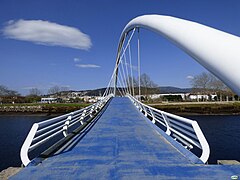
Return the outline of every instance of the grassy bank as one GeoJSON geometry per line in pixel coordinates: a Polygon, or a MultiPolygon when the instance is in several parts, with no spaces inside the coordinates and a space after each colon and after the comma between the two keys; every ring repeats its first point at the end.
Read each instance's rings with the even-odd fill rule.
{"type": "Polygon", "coordinates": [[[240,114],[240,103],[238,102],[201,102],[199,103],[195,102],[193,103],[189,102],[185,103],[184,102],[180,103],[167,103],[149,104],[149,105],[155,108],[168,112],[181,115],[184,114],[188,114],[192,115],[196,114],[196,115],[200,114],[211,115],[228,115],[240,114]]]}
{"type": "Polygon", "coordinates": [[[49,104],[31,103],[29,104],[4,104],[0,105],[0,112],[3,113],[45,113],[49,114],[56,113],[66,113],[71,112],[76,110],[81,109],[91,104],[81,103],[71,103],[67,104],[63,103],[49,104]]]}
{"type": "MultiPolygon", "coordinates": [[[[163,103],[148,104],[151,106],[158,109],[168,112],[181,115],[192,115],[196,114],[196,115],[200,114],[213,115],[229,114],[230,115],[236,114],[240,114],[240,102],[191,102],[169,103],[163,103]]],[[[81,109],[91,104],[77,103],[57,103],[55,104],[8,104],[0,105],[0,113],[27,113],[31,114],[42,113],[50,114],[59,113],[66,113],[81,109]]]]}

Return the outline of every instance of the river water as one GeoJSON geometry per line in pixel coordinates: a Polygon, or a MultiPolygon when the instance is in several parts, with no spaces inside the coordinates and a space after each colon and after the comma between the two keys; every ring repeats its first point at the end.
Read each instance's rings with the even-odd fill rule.
{"type": "Polygon", "coordinates": [[[240,161],[240,115],[220,115],[212,116],[214,115],[209,116],[203,115],[205,116],[187,116],[188,118],[196,120],[201,128],[209,144],[210,148],[210,157],[208,161],[211,165],[217,163],[217,160],[236,160],[240,161]]]}
{"type": "MultiPolygon", "coordinates": [[[[228,160],[233,159],[240,161],[240,115],[232,116],[234,115],[206,116],[197,116],[185,116],[191,119],[197,120],[210,146],[211,154],[209,159],[209,163],[216,163],[217,160],[220,159],[228,160]]],[[[38,122],[49,118],[49,116],[39,115],[17,115],[0,115],[0,171],[10,166],[21,166],[20,155],[19,157],[21,147],[31,127],[34,122],[38,122]]]]}

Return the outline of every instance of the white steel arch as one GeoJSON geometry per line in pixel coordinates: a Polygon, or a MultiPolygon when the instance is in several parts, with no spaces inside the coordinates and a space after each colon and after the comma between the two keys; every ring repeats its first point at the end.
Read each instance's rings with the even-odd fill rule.
{"type": "MultiPolygon", "coordinates": [[[[227,85],[236,93],[240,96],[240,38],[231,34],[194,22],[173,17],[160,15],[144,15],[136,18],[130,21],[125,27],[121,35],[119,43],[116,64],[117,69],[120,59],[120,52],[125,38],[128,32],[135,28],[144,28],[155,32],[161,35],[169,40],[188,54],[192,57],[199,63],[220,79],[227,85]]],[[[115,75],[115,85],[116,87],[118,70],[116,70],[115,75]]]]}

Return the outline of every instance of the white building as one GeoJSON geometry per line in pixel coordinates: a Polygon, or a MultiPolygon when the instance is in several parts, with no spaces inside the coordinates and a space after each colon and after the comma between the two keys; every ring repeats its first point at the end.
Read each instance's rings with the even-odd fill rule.
{"type": "Polygon", "coordinates": [[[187,94],[183,93],[169,93],[167,94],[154,94],[150,95],[151,100],[152,99],[155,99],[166,96],[181,96],[183,100],[186,100],[186,95],[187,97],[188,93],[187,94]]]}
{"type": "Polygon", "coordinates": [[[49,97],[50,98],[41,98],[41,103],[56,103],[57,102],[57,98],[53,98],[49,97]]]}
{"type": "Polygon", "coordinates": [[[191,94],[187,97],[191,100],[198,100],[202,99],[207,100],[214,100],[216,96],[217,98],[217,95],[215,94],[211,95],[197,94],[191,94]]]}

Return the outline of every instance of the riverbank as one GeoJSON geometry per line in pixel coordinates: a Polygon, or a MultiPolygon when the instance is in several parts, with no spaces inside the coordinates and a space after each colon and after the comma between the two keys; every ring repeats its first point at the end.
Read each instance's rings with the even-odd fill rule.
{"type": "Polygon", "coordinates": [[[57,114],[66,113],[81,109],[85,107],[91,105],[89,104],[82,104],[84,103],[79,104],[75,103],[77,104],[70,103],[70,104],[61,103],[58,103],[54,104],[14,104],[0,105],[0,113],[3,114],[13,114],[17,113],[26,114],[57,114]]]}
{"type": "MultiPolygon", "coordinates": [[[[175,114],[184,115],[240,115],[240,102],[234,102],[173,102],[163,102],[161,103],[147,104],[155,108],[168,112],[175,114]]],[[[15,114],[20,114],[33,115],[44,114],[48,115],[53,114],[62,114],[67,113],[84,108],[91,104],[71,104],[73,103],[68,104],[62,103],[64,104],[58,103],[60,104],[18,104],[0,105],[0,113],[8,115],[15,114]]]]}
{"type": "Polygon", "coordinates": [[[186,102],[170,103],[162,102],[164,103],[147,104],[155,108],[159,109],[163,111],[169,112],[174,114],[185,115],[239,115],[240,113],[240,102],[186,102]]]}
{"type": "Polygon", "coordinates": [[[20,167],[10,167],[6,169],[5,169],[0,172],[0,178],[1,180],[5,180],[10,179],[8,178],[16,174],[21,170],[24,168],[20,167]]]}

